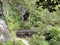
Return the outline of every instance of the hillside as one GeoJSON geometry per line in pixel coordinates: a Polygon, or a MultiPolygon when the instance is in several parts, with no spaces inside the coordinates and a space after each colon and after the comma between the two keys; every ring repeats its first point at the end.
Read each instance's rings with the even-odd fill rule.
{"type": "MultiPolygon", "coordinates": [[[[27,40],[29,44],[30,45],[60,45],[60,0],[0,0],[1,5],[0,6],[3,11],[2,10],[3,14],[2,13],[3,17],[3,18],[7,26],[9,33],[11,37],[11,39],[7,40],[6,43],[4,41],[4,44],[3,44],[2,43],[1,41],[1,45],[3,45],[7,44],[5,45],[15,45],[13,44],[18,45],[24,45],[24,43],[20,41],[15,41],[16,36],[18,38],[16,35],[16,31],[24,30],[28,31],[29,30],[35,30],[38,32],[35,34],[31,35],[31,37],[26,36],[28,37],[25,36],[25,35],[29,35],[27,33],[24,35],[24,33],[22,33],[25,37],[21,37],[27,40]]],[[[1,16],[1,12],[0,14],[1,16]]]]}

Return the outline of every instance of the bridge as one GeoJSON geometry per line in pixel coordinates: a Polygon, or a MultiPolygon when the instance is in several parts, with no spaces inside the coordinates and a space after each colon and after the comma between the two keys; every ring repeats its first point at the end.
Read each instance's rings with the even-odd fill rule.
{"type": "Polygon", "coordinates": [[[32,35],[37,33],[37,30],[19,30],[17,31],[16,32],[16,36],[22,38],[27,37],[31,37],[32,35]]]}

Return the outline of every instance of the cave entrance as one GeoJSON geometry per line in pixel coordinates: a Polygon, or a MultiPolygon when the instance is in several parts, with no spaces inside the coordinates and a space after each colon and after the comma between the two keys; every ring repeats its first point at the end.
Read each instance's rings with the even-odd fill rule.
{"type": "Polygon", "coordinates": [[[22,20],[25,21],[29,21],[29,17],[30,13],[28,9],[27,9],[23,6],[21,5],[22,16],[22,20]]]}

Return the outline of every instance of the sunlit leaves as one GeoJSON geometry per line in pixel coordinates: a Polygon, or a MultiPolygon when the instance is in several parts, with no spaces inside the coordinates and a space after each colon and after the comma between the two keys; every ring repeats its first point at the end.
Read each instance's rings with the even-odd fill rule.
{"type": "MultiPolygon", "coordinates": [[[[43,9],[47,9],[51,12],[56,11],[55,7],[58,5],[60,5],[60,1],[58,0],[40,0],[36,2],[37,8],[41,6],[42,6],[43,9]]],[[[58,6],[58,8],[59,8],[59,7],[58,6]]]]}

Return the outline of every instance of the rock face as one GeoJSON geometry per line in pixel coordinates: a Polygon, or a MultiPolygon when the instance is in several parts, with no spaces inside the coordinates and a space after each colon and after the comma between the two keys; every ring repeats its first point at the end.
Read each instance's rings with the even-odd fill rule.
{"type": "Polygon", "coordinates": [[[0,39],[2,39],[3,41],[5,40],[5,41],[8,40],[10,38],[9,32],[5,23],[5,21],[3,19],[0,19],[0,34],[1,34],[0,39]],[[1,38],[1,37],[3,37],[1,38]],[[3,39],[4,39],[4,40],[3,39]]]}

